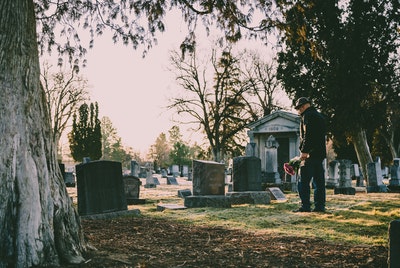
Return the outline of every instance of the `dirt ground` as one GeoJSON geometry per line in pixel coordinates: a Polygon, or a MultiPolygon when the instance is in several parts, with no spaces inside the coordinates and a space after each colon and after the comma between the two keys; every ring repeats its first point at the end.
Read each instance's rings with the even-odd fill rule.
{"type": "MultiPolygon", "coordinates": [[[[96,250],[89,251],[86,256],[87,262],[78,266],[68,265],[62,267],[187,267],[290,267],[369,267],[378,268],[387,266],[388,249],[382,246],[379,247],[337,244],[316,238],[300,238],[293,234],[289,236],[279,236],[262,233],[251,233],[239,230],[232,230],[219,227],[204,227],[179,223],[164,219],[157,219],[142,215],[135,217],[122,217],[110,219],[81,219],[86,239],[96,250]]],[[[146,197],[146,192],[142,192],[141,195],[146,197]]]]}
{"type": "MultiPolygon", "coordinates": [[[[97,249],[89,252],[86,256],[87,262],[78,267],[286,267],[387,267],[387,249],[383,247],[356,246],[328,243],[320,239],[311,238],[307,239],[292,236],[286,237],[244,232],[239,230],[232,230],[221,228],[200,227],[175,223],[168,220],[156,220],[142,216],[137,217],[128,217],[100,220],[82,220],[86,238],[89,243],[97,249]]],[[[69,265],[64,267],[77,267],[69,265]]]]}

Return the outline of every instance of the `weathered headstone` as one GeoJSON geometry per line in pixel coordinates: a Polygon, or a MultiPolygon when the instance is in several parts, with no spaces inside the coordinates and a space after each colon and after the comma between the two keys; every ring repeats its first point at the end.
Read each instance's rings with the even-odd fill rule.
{"type": "Polygon", "coordinates": [[[352,180],[355,180],[356,182],[356,186],[359,187],[365,187],[363,177],[361,176],[360,169],[358,164],[352,164],[351,167],[350,171],[352,180]]]}
{"type": "Polygon", "coordinates": [[[183,190],[178,190],[178,196],[182,198],[184,198],[188,196],[191,196],[192,194],[191,190],[189,189],[181,189],[183,190]]]}
{"type": "Polygon", "coordinates": [[[142,199],[139,199],[141,181],[140,180],[137,176],[124,176],[123,178],[125,189],[125,194],[127,202],[128,205],[137,204],[142,204],[146,201],[142,199]]]}
{"type": "Polygon", "coordinates": [[[122,166],[120,162],[101,160],[76,165],[76,166],[78,201],[78,211],[80,215],[87,215],[127,210],[127,204],[125,194],[124,184],[122,174],[122,166]]]}
{"type": "Polygon", "coordinates": [[[255,142],[251,142],[247,144],[245,150],[245,155],[248,156],[255,156],[256,144],[255,142]]]}
{"type": "Polygon", "coordinates": [[[135,160],[131,160],[131,176],[139,177],[140,169],[139,163],[136,161],[135,160]]]}
{"type": "Polygon", "coordinates": [[[262,191],[261,176],[261,161],[258,157],[246,156],[237,157],[233,158],[232,179],[233,187],[233,191],[262,191]]]}
{"type": "Polygon", "coordinates": [[[390,175],[389,184],[388,188],[393,192],[400,192],[400,158],[396,158],[393,160],[393,164],[390,169],[390,175]]]}
{"type": "Polygon", "coordinates": [[[212,161],[193,160],[193,184],[192,182],[193,190],[193,195],[225,195],[224,168],[224,164],[219,163],[212,161]]]}
{"type": "Polygon", "coordinates": [[[394,220],[390,222],[389,227],[389,246],[388,263],[388,267],[391,268],[396,268],[400,267],[400,220],[394,220]]]}
{"type": "Polygon", "coordinates": [[[342,159],[340,160],[339,161],[339,184],[338,186],[334,188],[334,194],[338,194],[353,195],[356,193],[355,188],[352,187],[352,182],[351,173],[350,168],[351,170],[351,160],[342,159]]]}
{"type": "Polygon", "coordinates": [[[187,207],[222,207],[226,208],[231,206],[230,198],[225,196],[225,184],[224,180],[225,176],[224,168],[224,164],[219,163],[211,161],[193,160],[193,181],[192,185],[193,189],[193,195],[185,197],[184,204],[187,207]]]}
{"type": "Polygon", "coordinates": [[[166,169],[162,168],[164,169],[161,169],[161,177],[163,178],[167,178],[168,174],[166,169]]]}
{"type": "Polygon", "coordinates": [[[383,180],[381,167],[379,162],[373,162],[367,164],[367,170],[368,174],[367,179],[368,177],[367,193],[380,192],[387,192],[387,186],[383,184],[383,180]]]}
{"type": "Polygon", "coordinates": [[[171,168],[171,172],[172,176],[177,177],[181,176],[180,175],[179,165],[172,165],[171,168]]]}
{"type": "Polygon", "coordinates": [[[175,176],[167,176],[167,185],[179,185],[179,184],[175,176]]]}
{"type": "Polygon", "coordinates": [[[326,183],[326,188],[332,189],[338,186],[339,186],[339,162],[336,160],[332,160],[328,165],[328,177],[326,183]]]}
{"type": "Polygon", "coordinates": [[[273,135],[270,135],[266,143],[266,183],[269,184],[281,184],[281,181],[280,176],[278,170],[278,151],[279,143],[278,143],[273,135]]]}
{"type": "Polygon", "coordinates": [[[156,186],[160,184],[157,178],[153,176],[152,172],[150,168],[146,168],[146,185],[145,183],[144,188],[156,188],[156,186]]]}
{"type": "Polygon", "coordinates": [[[182,169],[181,176],[184,177],[188,177],[189,173],[189,167],[186,165],[182,165],[182,169]]]}
{"type": "Polygon", "coordinates": [[[65,172],[65,183],[67,187],[75,187],[76,183],[75,174],[72,172],[65,172]]]}
{"type": "Polygon", "coordinates": [[[266,189],[270,192],[271,196],[272,201],[273,200],[282,201],[286,201],[287,199],[284,194],[281,190],[280,188],[276,187],[271,187],[266,189]]]}

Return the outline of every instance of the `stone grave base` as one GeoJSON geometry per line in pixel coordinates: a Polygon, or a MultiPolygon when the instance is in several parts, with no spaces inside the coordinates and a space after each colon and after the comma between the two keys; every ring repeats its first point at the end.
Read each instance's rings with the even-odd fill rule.
{"type": "Polygon", "coordinates": [[[187,207],[181,205],[175,204],[162,204],[162,203],[157,205],[157,211],[164,211],[165,209],[176,210],[186,209],[187,207]]]}
{"type": "Polygon", "coordinates": [[[285,191],[298,192],[297,183],[298,182],[283,182],[280,188],[282,188],[283,191],[285,191]]]}
{"type": "Polygon", "coordinates": [[[357,194],[357,192],[361,193],[365,193],[366,191],[366,187],[365,186],[359,187],[361,186],[358,186],[354,187],[356,191],[357,194]]]}
{"type": "Polygon", "coordinates": [[[133,209],[131,210],[127,210],[111,212],[103,213],[88,215],[80,216],[81,219],[108,219],[122,216],[133,215],[140,215],[140,210],[138,209],[133,209]]]}
{"type": "Polygon", "coordinates": [[[144,188],[156,188],[156,184],[152,183],[153,184],[146,184],[145,183],[144,188]]]}
{"type": "Polygon", "coordinates": [[[384,193],[388,192],[388,187],[385,185],[380,185],[376,186],[368,186],[366,187],[367,193],[384,193]]]}
{"type": "Polygon", "coordinates": [[[280,188],[282,187],[282,183],[262,183],[262,189],[266,190],[268,188],[276,188],[276,187],[280,188]]]}
{"type": "Polygon", "coordinates": [[[352,187],[335,187],[334,190],[334,194],[352,195],[355,195],[356,191],[356,189],[352,187]]]}
{"type": "Polygon", "coordinates": [[[127,198],[127,204],[130,205],[145,204],[146,199],[145,201],[145,199],[133,198],[127,198]]]}
{"type": "Polygon", "coordinates": [[[242,192],[230,192],[226,193],[226,196],[230,198],[231,204],[270,204],[270,196],[269,192],[263,191],[246,191],[242,192]]]}
{"type": "Polygon", "coordinates": [[[388,189],[391,191],[389,192],[400,193],[400,186],[398,185],[388,185],[388,189]]]}
{"type": "Polygon", "coordinates": [[[226,208],[230,208],[231,206],[231,202],[230,198],[225,196],[226,195],[209,195],[197,196],[191,195],[193,196],[187,196],[184,201],[184,205],[189,208],[204,207],[213,207],[226,208]]]}
{"type": "Polygon", "coordinates": [[[184,189],[182,190],[178,190],[178,197],[184,198],[188,196],[191,196],[192,194],[191,190],[189,189],[184,189]]]}

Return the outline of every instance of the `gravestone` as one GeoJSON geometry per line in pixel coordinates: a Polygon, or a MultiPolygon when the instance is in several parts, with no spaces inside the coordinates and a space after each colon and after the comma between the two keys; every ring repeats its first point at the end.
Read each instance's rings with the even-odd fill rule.
{"type": "Polygon", "coordinates": [[[328,165],[328,177],[326,181],[326,188],[333,189],[338,186],[339,186],[339,162],[336,160],[332,160],[328,165]]]}
{"type": "Polygon", "coordinates": [[[389,246],[388,263],[388,267],[391,268],[400,267],[400,220],[394,220],[390,222],[389,227],[389,246]]]}
{"type": "Polygon", "coordinates": [[[126,201],[124,184],[122,174],[122,166],[120,162],[100,160],[80,164],[76,166],[78,201],[78,211],[80,215],[88,215],[113,212],[127,210],[127,203],[126,201]]]}
{"type": "Polygon", "coordinates": [[[266,189],[271,193],[271,198],[272,200],[283,201],[287,201],[287,199],[284,194],[281,190],[280,188],[276,187],[271,187],[266,189]]]}
{"type": "Polygon", "coordinates": [[[224,164],[219,163],[212,161],[193,160],[193,184],[192,182],[193,190],[193,195],[197,196],[206,195],[225,195],[224,168],[224,164]]]}
{"type": "Polygon", "coordinates": [[[280,176],[278,170],[278,151],[279,143],[278,143],[273,135],[270,135],[266,142],[266,152],[265,150],[266,156],[266,183],[269,184],[281,184],[281,181],[280,176]]]}
{"type": "Polygon", "coordinates": [[[177,181],[176,177],[172,176],[167,176],[167,180],[165,181],[167,181],[167,185],[179,185],[177,181]]]}
{"type": "Polygon", "coordinates": [[[75,176],[73,172],[65,172],[65,183],[67,187],[75,187],[76,183],[76,181],[75,176]]]}
{"type": "Polygon", "coordinates": [[[131,160],[131,176],[139,177],[140,169],[139,163],[136,161],[135,160],[131,160]]]}
{"type": "Polygon", "coordinates": [[[163,178],[167,178],[168,174],[166,169],[162,168],[164,169],[161,169],[161,177],[163,178]]]}
{"type": "Polygon", "coordinates": [[[351,164],[352,164],[350,160],[342,159],[340,160],[339,161],[339,184],[338,186],[334,188],[334,194],[336,194],[355,195],[355,188],[352,187],[352,182],[351,173],[350,168],[351,170],[351,164]]]}
{"type": "Polygon", "coordinates": [[[390,175],[389,184],[388,188],[393,192],[400,192],[400,158],[394,158],[393,163],[393,164],[390,169],[390,175]]]}
{"type": "Polygon", "coordinates": [[[231,207],[230,198],[225,196],[225,184],[224,180],[225,176],[224,168],[224,164],[219,163],[211,161],[193,160],[193,181],[192,185],[193,189],[193,195],[185,197],[184,204],[187,207],[222,207],[224,208],[231,207]]]}
{"type": "Polygon", "coordinates": [[[352,164],[351,167],[351,171],[350,169],[351,174],[351,178],[356,181],[356,186],[359,187],[365,187],[363,177],[361,176],[360,169],[358,164],[352,164]]]}
{"type": "Polygon", "coordinates": [[[256,147],[256,143],[255,142],[251,142],[247,144],[245,150],[245,155],[248,156],[255,156],[256,147]]]}
{"type": "Polygon", "coordinates": [[[188,177],[189,173],[189,167],[187,165],[183,165],[182,168],[181,176],[184,177],[188,177]]]}
{"type": "Polygon", "coordinates": [[[137,204],[142,204],[146,201],[142,199],[139,199],[140,189],[140,185],[142,184],[139,178],[135,176],[125,176],[123,177],[125,192],[126,199],[128,205],[137,204]]]}
{"type": "Polygon", "coordinates": [[[233,158],[232,177],[233,191],[262,191],[261,176],[261,159],[257,157],[247,156],[237,157],[233,158]]]}
{"type": "Polygon", "coordinates": [[[180,176],[179,165],[172,165],[171,168],[171,172],[172,176],[177,177],[179,177],[180,176]]]}
{"type": "Polygon", "coordinates": [[[184,198],[188,196],[191,196],[192,194],[190,189],[185,189],[181,190],[178,190],[178,197],[184,198]]]}
{"type": "Polygon", "coordinates": [[[368,174],[367,179],[368,177],[367,193],[387,192],[387,186],[383,184],[383,180],[381,167],[379,162],[373,162],[367,164],[367,170],[368,174]]]}

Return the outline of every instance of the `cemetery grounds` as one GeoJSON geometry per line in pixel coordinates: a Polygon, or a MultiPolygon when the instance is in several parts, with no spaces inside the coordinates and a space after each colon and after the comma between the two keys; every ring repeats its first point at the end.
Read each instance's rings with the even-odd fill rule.
{"type": "MultiPolygon", "coordinates": [[[[400,193],[367,193],[359,188],[355,195],[334,194],[332,189],[327,189],[327,213],[292,213],[300,205],[297,193],[285,192],[286,201],[271,200],[271,204],[263,205],[246,204],[242,205],[234,205],[230,208],[197,208],[160,210],[158,204],[173,204],[183,206],[185,199],[178,197],[178,190],[192,189],[191,182],[184,178],[177,178],[179,185],[168,185],[165,178],[158,177],[160,184],[155,188],[144,188],[145,179],[141,179],[139,199],[144,199],[144,204],[129,205],[128,210],[139,211],[138,215],[131,214],[114,218],[81,220],[85,237],[90,246],[96,249],[90,250],[85,256],[87,261],[77,267],[302,267],[387,267],[388,249],[388,227],[390,222],[400,218],[400,193]]],[[[67,187],[68,191],[76,206],[77,201],[76,188],[67,187]]],[[[72,265],[66,265],[62,267],[76,267],[72,265]]]]}

